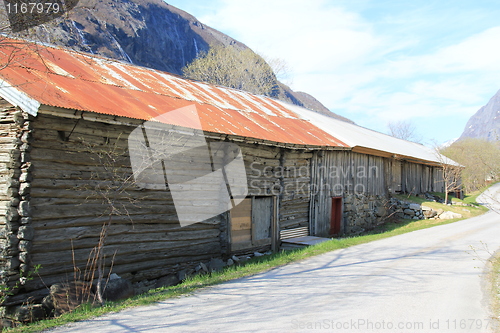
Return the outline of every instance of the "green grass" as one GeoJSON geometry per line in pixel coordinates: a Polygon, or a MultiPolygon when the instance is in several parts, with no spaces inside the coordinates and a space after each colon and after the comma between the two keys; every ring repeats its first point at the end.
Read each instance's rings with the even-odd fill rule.
{"type": "Polygon", "coordinates": [[[477,201],[477,197],[482,193],[485,191],[495,183],[493,183],[491,184],[486,186],[478,190],[467,194],[464,199],[463,201],[468,204],[478,205],[477,201]]]}
{"type": "Polygon", "coordinates": [[[488,261],[487,267],[488,267],[486,278],[487,282],[486,290],[490,293],[490,308],[493,314],[492,325],[495,330],[493,331],[499,333],[500,331],[500,250],[493,254],[492,256],[488,261]]]}
{"type": "MultiPolygon", "coordinates": [[[[36,332],[68,323],[87,319],[133,307],[141,306],[191,293],[201,288],[218,284],[228,281],[261,273],[280,266],[339,249],[370,242],[406,233],[435,226],[454,222],[461,219],[452,220],[408,220],[386,223],[362,235],[350,237],[335,239],[305,248],[291,251],[284,251],[261,257],[256,257],[248,261],[243,265],[228,267],[221,271],[210,274],[193,276],[176,286],[152,290],[147,293],[119,302],[110,302],[102,307],[92,307],[88,305],[83,305],[71,313],[65,314],[57,318],[40,321],[32,324],[4,330],[6,332],[36,332]]],[[[405,200],[424,204],[449,211],[453,207],[426,201],[417,197],[405,197],[405,200]]],[[[485,207],[466,207],[471,211],[463,218],[479,215],[486,211],[485,207]]]]}

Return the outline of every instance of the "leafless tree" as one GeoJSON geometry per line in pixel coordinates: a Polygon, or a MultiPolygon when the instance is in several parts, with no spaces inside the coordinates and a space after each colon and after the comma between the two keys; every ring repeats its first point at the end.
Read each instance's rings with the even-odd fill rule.
{"type": "Polygon", "coordinates": [[[438,148],[435,148],[435,152],[437,157],[439,161],[439,164],[442,170],[442,178],[445,195],[445,203],[448,203],[449,193],[462,189],[462,172],[464,168],[463,166],[441,154],[438,148]]]}
{"type": "Polygon", "coordinates": [[[267,63],[271,68],[273,72],[277,79],[287,85],[291,85],[293,83],[292,76],[292,70],[289,64],[284,59],[280,58],[272,58],[262,55],[260,55],[267,63]]]}
{"type": "Polygon", "coordinates": [[[394,137],[413,142],[420,143],[421,141],[421,137],[417,133],[415,125],[410,121],[406,121],[396,121],[388,123],[389,134],[394,137]]]}
{"type": "Polygon", "coordinates": [[[195,60],[183,68],[183,75],[188,78],[242,90],[256,94],[272,96],[279,89],[278,85],[278,81],[270,65],[261,57],[249,49],[240,50],[234,46],[212,45],[207,52],[202,52],[195,60]]]}

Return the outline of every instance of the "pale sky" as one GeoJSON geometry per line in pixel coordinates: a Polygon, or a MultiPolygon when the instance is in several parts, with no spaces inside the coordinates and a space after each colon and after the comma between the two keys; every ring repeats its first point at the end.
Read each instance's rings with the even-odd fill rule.
{"type": "Polygon", "coordinates": [[[202,22],[244,43],[258,53],[268,57],[284,59],[292,69],[292,90],[308,92],[331,110],[354,121],[359,125],[387,133],[387,122],[405,120],[413,122],[425,144],[441,143],[460,136],[468,119],[500,89],[500,3],[496,0],[427,0],[237,0],[167,0],[166,2],[192,14],[202,22]]]}

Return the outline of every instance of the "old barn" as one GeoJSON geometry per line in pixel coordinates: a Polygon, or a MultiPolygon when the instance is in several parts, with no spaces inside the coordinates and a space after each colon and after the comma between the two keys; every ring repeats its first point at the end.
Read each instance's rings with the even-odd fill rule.
{"type": "MultiPolygon", "coordinates": [[[[133,282],[158,279],[193,267],[199,263],[240,253],[278,249],[282,238],[298,235],[326,236],[355,232],[381,222],[387,214],[386,202],[392,192],[418,193],[442,190],[439,158],[427,147],[398,139],[269,98],[231,89],[183,79],[171,74],[60,48],[41,46],[15,41],[16,55],[0,73],[1,112],[0,117],[1,227],[0,241],[2,245],[1,282],[13,289],[13,295],[6,298],[4,305],[21,305],[29,296],[39,299],[48,293],[47,286],[72,279],[75,266],[84,271],[90,254],[99,241],[103,225],[107,227],[104,251],[108,269],[133,282]],[[141,151],[149,164],[134,175],[134,159],[141,151]],[[190,150],[183,142],[201,132],[202,136],[190,150]],[[38,278],[26,281],[22,278],[38,264],[38,278]],[[238,170],[227,167],[233,160],[245,167],[238,170]],[[137,148],[130,139],[138,133],[137,148]]],[[[0,52],[3,64],[15,50],[4,47],[0,52]]]]}

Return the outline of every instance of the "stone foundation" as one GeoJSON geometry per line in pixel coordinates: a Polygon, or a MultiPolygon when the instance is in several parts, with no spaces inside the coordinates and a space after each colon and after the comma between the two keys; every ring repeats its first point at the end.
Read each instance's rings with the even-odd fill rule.
{"type": "Polygon", "coordinates": [[[344,210],[343,214],[344,222],[344,229],[343,233],[350,235],[362,233],[363,231],[372,229],[376,226],[385,222],[387,216],[389,211],[389,199],[383,196],[379,195],[351,194],[346,194],[344,197],[344,210]]]}

